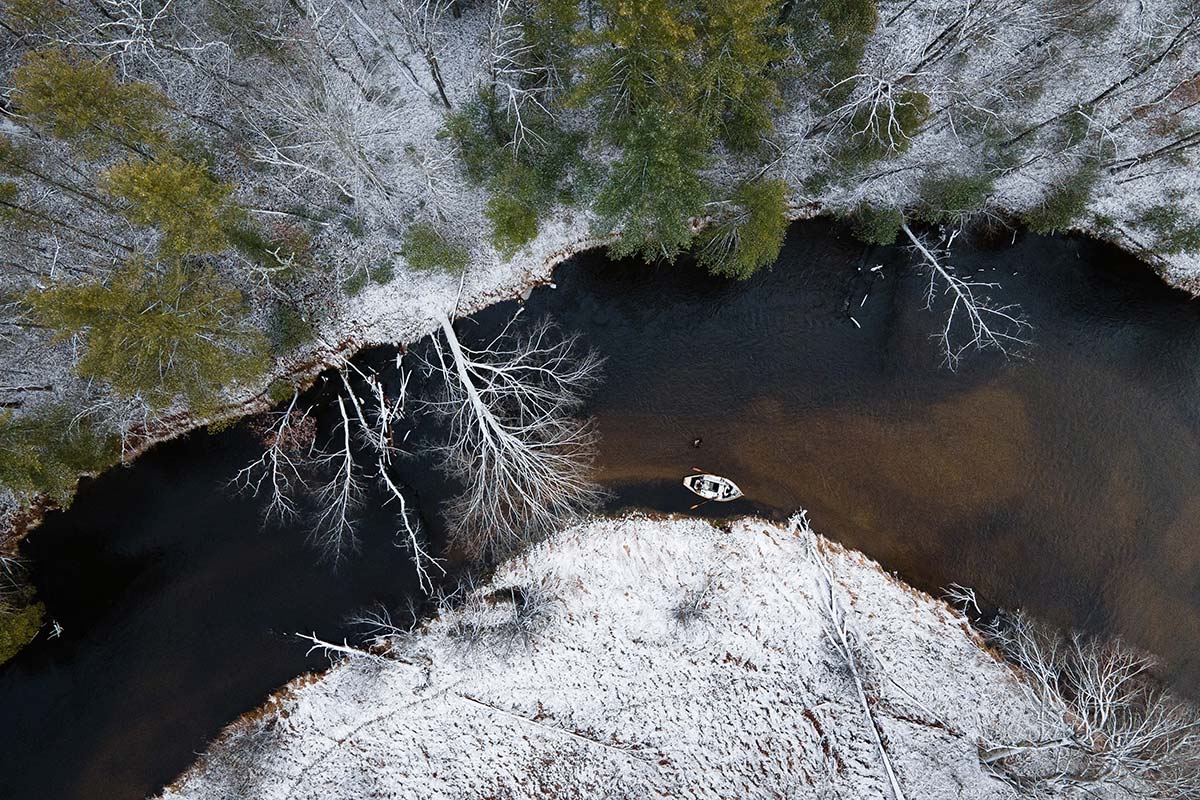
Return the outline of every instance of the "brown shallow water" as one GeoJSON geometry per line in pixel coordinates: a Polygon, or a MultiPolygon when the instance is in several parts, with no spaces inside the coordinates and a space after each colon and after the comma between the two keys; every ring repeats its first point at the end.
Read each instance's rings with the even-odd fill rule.
{"type": "MultiPolygon", "coordinates": [[[[902,249],[862,247],[825,221],[795,224],[777,266],[743,283],[712,279],[692,266],[609,262],[599,253],[577,257],[556,271],[557,287],[534,290],[524,314],[549,315],[607,357],[606,380],[589,405],[603,436],[597,475],[614,492],[610,505],[719,516],[756,512],[780,517],[805,507],[818,528],[928,591],[955,581],[976,588],[987,603],[1028,609],[1059,624],[1125,636],[1162,656],[1165,674],[1181,689],[1200,697],[1200,306],[1112,248],[1082,241],[1025,236],[956,246],[957,268],[1003,283],[1003,301],[1020,303],[1033,324],[1032,345],[1014,360],[987,353],[968,358],[956,374],[943,368],[933,339],[941,317],[924,309],[923,279],[902,249]],[[729,475],[747,492],[745,500],[688,511],[694,499],[679,483],[693,467],[729,475]]],[[[70,512],[52,514],[24,545],[34,580],[64,636],[40,640],[0,670],[0,799],[137,799],[155,791],[186,767],[220,728],[290,678],[322,664],[291,634],[312,629],[331,640],[354,633],[346,618],[378,601],[396,608],[416,587],[387,508],[363,524],[363,552],[333,572],[315,559],[299,526],[260,526],[256,503],[228,492],[227,481],[254,454],[254,443],[241,427],[218,436],[196,435],[155,449],[133,466],[86,483],[70,512]]],[[[400,469],[438,539],[437,507],[451,489],[426,463],[413,460],[400,469]]],[[[465,342],[483,341],[515,312],[517,304],[504,302],[458,325],[465,342]]],[[[394,351],[378,350],[361,357],[380,365],[394,361],[394,351]]],[[[312,395],[327,400],[339,382],[329,381],[312,395]]],[[[418,420],[416,437],[432,433],[418,420]]]]}
{"type": "MultiPolygon", "coordinates": [[[[618,492],[614,505],[631,503],[686,513],[692,499],[678,482],[694,466],[733,477],[746,492],[746,501],[691,513],[785,513],[805,507],[820,531],[868,554],[917,585],[932,591],[953,581],[974,587],[989,604],[1027,608],[1060,624],[1126,637],[1161,656],[1166,674],[1189,694],[1200,688],[1200,306],[1112,248],[1085,241],[1022,236],[997,243],[966,243],[955,251],[957,268],[1003,284],[997,296],[1021,305],[1032,324],[1032,345],[1010,360],[990,352],[969,357],[955,373],[942,367],[934,335],[942,317],[923,308],[924,280],[900,249],[865,249],[820,222],[795,225],[778,265],[744,284],[710,280],[687,264],[649,268],[585,255],[559,270],[556,289],[535,292],[526,314],[548,313],[608,357],[608,378],[592,404],[603,438],[599,475],[618,492]]],[[[482,317],[486,322],[507,312],[498,307],[482,317]]]]}

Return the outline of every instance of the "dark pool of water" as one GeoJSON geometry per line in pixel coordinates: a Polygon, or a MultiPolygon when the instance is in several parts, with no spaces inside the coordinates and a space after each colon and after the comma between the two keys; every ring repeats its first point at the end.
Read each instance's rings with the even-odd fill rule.
{"type": "Polygon", "coordinates": [[[184,769],[226,723],[262,702],[267,694],[301,673],[329,665],[320,655],[306,656],[306,646],[293,634],[314,631],[331,640],[354,631],[347,619],[375,601],[397,605],[415,586],[406,554],[393,545],[389,515],[379,513],[364,520],[362,553],[332,570],[305,543],[306,532],[298,526],[261,526],[258,504],[233,494],[225,484],[254,453],[253,441],[241,431],[214,436],[201,433],[153,450],[133,466],[85,483],[69,513],[54,513],[22,545],[49,616],[63,626],[60,638],[40,638],[0,670],[0,798],[7,800],[133,800],[154,792],[184,769]]]}
{"type": "MultiPolygon", "coordinates": [[[[598,477],[614,490],[612,508],[636,505],[685,514],[694,500],[678,483],[694,466],[733,477],[747,499],[694,514],[784,513],[805,506],[820,531],[864,552],[929,590],[953,581],[972,586],[994,604],[1025,607],[1060,624],[1124,635],[1163,656],[1168,676],[1195,695],[1200,664],[1200,307],[1115,250],[1088,242],[1025,236],[992,244],[959,243],[956,266],[1003,283],[1003,298],[1023,305],[1036,344],[1015,361],[991,353],[970,357],[955,374],[944,369],[934,340],[942,319],[923,308],[924,279],[901,249],[864,248],[827,222],[796,224],[776,268],[741,284],[709,278],[689,264],[652,267],[585,254],[557,270],[557,289],[538,288],[525,306],[528,317],[549,314],[607,357],[606,380],[590,404],[603,436],[598,477]]],[[[254,450],[245,432],[197,436],[157,449],[134,466],[86,484],[70,513],[53,515],[24,547],[51,615],[65,626],[61,639],[39,641],[0,672],[0,798],[138,798],[173,777],[220,727],[290,677],[324,663],[287,634],[302,629],[340,637],[348,616],[377,600],[393,605],[415,589],[404,552],[394,547],[388,513],[366,521],[363,553],[332,573],[315,559],[296,526],[259,530],[257,506],[222,486],[254,450]]],[[[414,461],[401,468],[430,515],[448,489],[425,462],[414,461]]],[[[465,341],[483,340],[517,309],[505,302],[460,325],[465,341]]],[[[363,359],[385,364],[390,354],[376,351],[363,359]]]]}

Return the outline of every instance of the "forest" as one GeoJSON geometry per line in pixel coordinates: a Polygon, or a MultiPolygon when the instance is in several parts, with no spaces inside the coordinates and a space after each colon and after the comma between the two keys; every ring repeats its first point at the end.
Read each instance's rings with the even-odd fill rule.
{"type": "MultiPolygon", "coordinates": [[[[257,504],[263,526],[301,531],[331,576],[356,554],[375,511],[414,570],[408,612],[385,608],[356,621],[370,633],[352,643],[289,630],[287,642],[341,665],[285,700],[314,713],[255,712],[234,724],[177,789],[191,797],[328,796],[316,778],[351,740],[371,767],[414,761],[379,780],[410,779],[431,763],[420,715],[398,716],[392,735],[333,736],[334,727],[361,713],[354,735],[383,719],[378,704],[425,694],[434,730],[474,724],[481,755],[509,775],[508,746],[591,752],[589,768],[649,769],[640,794],[681,795],[691,762],[723,751],[685,746],[722,700],[753,742],[712,760],[710,796],[735,796],[748,768],[796,780],[770,797],[840,786],[843,774],[896,800],[920,795],[923,779],[958,781],[958,767],[995,797],[1197,797],[1200,787],[1196,707],[1170,690],[1154,659],[1123,639],[1057,631],[1079,622],[997,611],[954,582],[936,600],[815,532],[798,506],[785,526],[750,517],[722,526],[644,516],[596,519],[616,480],[597,476],[600,431],[589,400],[602,389],[606,354],[539,311],[563,261],[603,248],[603,268],[628,275],[686,274],[719,289],[753,287],[795,268],[796,342],[833,341],[847,352],[792,349],[825,358],[831,387],[880,386],[881,405],[842,408],[775,378],[794,415],[776,397],[727,395],[764,420],[783,407],[797,427],[738,431],[746,478],[782,492],[747,462],[797,440],[850,430],[822,484],[847,505],[832,531],[893,524],[909,489],[957,530],[948,551],[978,548],[1024,573],[1044,529],[1004,540],[1024,500],[1079,526],[1116,507],[1090,560],[1102,561],[1127,519],[1153,519],[1145,486],[1187,454],[1146,454],[1171,428],[1117,430],[1134,398],[1106,407],[1114,441],[1091,442],[1070,422],[1071,453],[1038,453],[1056,474],[1031,489],[1029,450],[1055,450],[1036,398],[1076,398],[1042,391],[1062,376],[998,371],[951,388],[919,370],[909,309],[933,327],[920,333],[943,378],[977,354],[1022,355],[1045,329],[1012,298],[987,248],[1034,240],[1061,261],[1097,252],[1064,235],[1100,240],[1194,298],[1200,291],[1200,11],[1191,0],[5,0],[0,5],[0,661],[63,630],[35,595],[19,544],[47,512],[69,508],[81,479],[132,462],[168,438],[246,433],[254,454],[229,471],[220,501],[257,504]],[[797,223],[830,228],[810,264],[781,261],[797,223]],[[417,463],[443,481],[435,498],[403,480],[401,464],[417,463]],[[641,659],[656,661],[637,704],[620,697],[641,659]],[[484,339],[475,313],[512,301],[512,314],[484,339]],[[337,743],[306,765],[292,759],[291,741],[337,743]],[[838,267],[852,288],[803,292],[838,267]],[[867,381],[839,383],[857,345],[867,381]],[[1121,463],[1090,508],[1094,470],[1121,463]],[[760,708],[742,700],[764,686],[779,694],[760,708]],[[790,714],[786,736],[754,726],[790,714]],[[886,262],[889,291],[866,305],[886,262]]],[[[1157,336],[1187,328],[1189,312],[1139,286],[1165,321],[1122,311],[1115,335],[1068,363],[1082,386],[1155,391],[1157,336]]],[[[1061,602],[1105,633],[1137,628],[1137,613],[1074,596],[1061,602]]],[[[1113,593],[1105,563],[1057,588],[1113,593]]],[[[1145,545],[1147,567],[1121,550],[1121,568],[1153,570],[1175,561],[1145,545]]],[[[1069,317],[1084,292],[1071,284],[1051,306],[1069,317]]],[[[626,442],[667,424],[648,414],[626,442]]],[[[1088,339],[1064,323],[1061,351],[1088,339]]],[[[523,766],[533,776],[555,775],[550,759],[523,766]]],[[[626,473],[663,482],[659,463],[626,473]]],[[[374,792],[349,781],[336,785],[346,797],[374,792]]]]}
{"type": "Polygon", "coordinates": [[[335,0],[203,0],[9,0],[0,11],[0,470],[9,564],[21,520],[31,507],[68,504],[77,479],[129,458],[154,441],[206,423],[215,430],[252,410],[290,402],[314,365],[334,364],[348,348],[449,328],[441,299],[514,292],[557,253],[600,243],[616,258],[683,260],[724,279],[744,279],[776,261],[789,220],[822,212],[846,221],[866,246],[907,245],[930,279],[929,303],[946,316],[941,345],[948,366],[972,349],[1008,349],[1026,340],[1027,322],[998,287],[955,273],[950,246],[961,233],[984,229],[1090,232],[1142,255],[1180,286],[1193,279],[1200,242],[1194,160],[1200,141],[1199,15],[1188,0],[1078,0],[879,3],[874,0],[335,0]]]}

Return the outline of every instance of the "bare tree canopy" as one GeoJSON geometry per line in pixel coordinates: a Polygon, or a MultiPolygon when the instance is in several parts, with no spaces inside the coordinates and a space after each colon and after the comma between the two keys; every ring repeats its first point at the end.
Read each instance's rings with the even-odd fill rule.
{"type": "Polygon", "coordinates": [[[999,284],[960,277],[946,261],[955,233],[941,250],[915,234],[906,222],[900,227],[929,271],[929,285],[926,292],[926,307],[932,310],[939,299],[949,304],[943,328],[937,336],[946,366],[955,370],[964,354],[972,350],[994,350],[1007,355],[1029,342],[1023,337],[1029,326],[1016,305],[995,303],[987,296],[990,291],[1000,289],[999,284]]]}
{"type": "Polygon", "coordinates": [[[1195,707],[1170,694],[1152,674],[1153,660],[1119,641],[1107,642],[1079,634],[1063,635],[1019,613],[1000,617],[989,630],[989,638],[1010,661],[1022,668],[1026,686],[1043,713],[1041,738],[1019,741],[980,741],[979,754],[984,767],[1030,796],[1040,798],[1087,798],[1103,791],[1105,797],[1150,797],[1178,800],[1200,796],[1200,718],[1195,707]]]}
{"type": "Polygon", "coordinates": [[[433,354],[425,363],[442,378],[443,397],[422,403],[425,408],[443,418],[448,426],[447,443],[434,448],[447,472],[464,483],[464,491],[446,506],[452,540],[470,553],[495,556],[541,537],[574,516],[597,505],[602,492],[589,476],[597,437],[592,423],[573,416],[599,378],[602,359],[590,352],[580,354],[574,337],[560,337],[549,322],[543,320],[522,336],[511,332],[512,323],[483,348],[476,350],[462,345],[448,317],[440,319],[443,339],[434,338],[433,354]]]}

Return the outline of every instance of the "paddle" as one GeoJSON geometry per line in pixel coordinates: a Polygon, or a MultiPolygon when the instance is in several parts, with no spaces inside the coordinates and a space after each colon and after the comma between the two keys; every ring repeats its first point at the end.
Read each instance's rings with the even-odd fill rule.
{"type": "MultiPolygon", "coordinates": [[[[690,507],[689,510],[694,510],[712,500],[710,499],[706,499],[690,507]]],[[[693,472],[699,473],[703,474],[704,471],[699,468],[692,467],[693,472]]]]}

